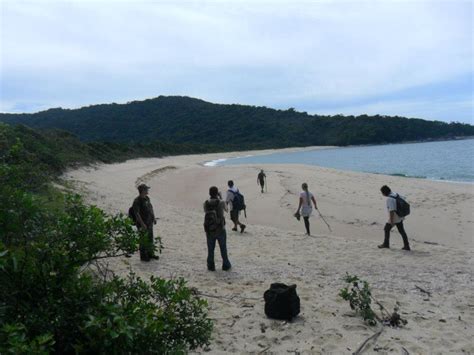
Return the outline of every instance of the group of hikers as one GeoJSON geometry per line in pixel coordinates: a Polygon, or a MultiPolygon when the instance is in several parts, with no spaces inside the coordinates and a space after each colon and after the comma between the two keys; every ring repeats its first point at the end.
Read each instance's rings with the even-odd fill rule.
{"type": "MultiPolygon", "coordinates": [[[[231,179],[227,182],[228,188],[225,201],[216,186],[210,186],[209,191],[209,198],[203,203],[204,215],[204,228],[206,235],[208,252],[207,261],[207,267],[209,271],[215,271],[214,250],[218,243],[222,259],[222,269],[226,271],[231,269],[231,263],[228,256],[226,241],[227,237],[225,225],[225,212],[229,212],[233,226],[232,231],[239,231],[243,234],[247,226],[239,221],[241,211],[245,212],[245,206],[244,197],[231,179]]],[[[147,261],[158,258],[153,251],[153,226],[157,221],[148,194],[150,187],[141,183],[138,187],[139,194],[135,199],[129,213],[143,237],[140,243],[140,260],[147,261]]],[[[389,218],[384,228],[384,242],[377,248],[390,248],[390,230],[396,226],[403,240],[403,250],[410,250],[408,238],[403,226],[404,217],[409,214],[409,205],[402,196],[391,191],[388,185],[383,185],[380,190],[383,196],[387,197],[386,204],[389,218]]],[[[312,213],[313,207],[318,210],[315,196],[309,191],[307,183],[302,183],[298,206],[294,216],[299,220],[303,217],[306,235],[310,236],[310,225],[309,218],[312,213]]],[[[257,177],[257,183],[260,187],[263,194],[266,183],[266,175],[262,169],[257,177]]]]}

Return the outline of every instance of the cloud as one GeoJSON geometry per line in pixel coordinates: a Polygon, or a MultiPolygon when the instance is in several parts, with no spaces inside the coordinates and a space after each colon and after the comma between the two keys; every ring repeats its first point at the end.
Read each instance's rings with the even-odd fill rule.
{"type": "MultiPolygon", "coordinates": [[[[326,1],[192,2],[122,1],[15,2],[7,0],[2,3],[1,46],[1,111],[7,111],[15,107],[37,109],[38,105],[75,107],[96,103],[131,100],[170,94],[190,95],[215,102],[235,102],[276,107],[286,105],[302,109],[336,103],[342,104],[341,109],[354,107],[351,102],[364,102],[375,96],[403,95],[413,89],[455,80],[461,76],[472,78],[472,3],[465,1],[326,1]]],[[[419,102],[430,104],[430,97],[414,98],[412,107],[408,96],[402,99],[407,115],[456,121],[457,117],[444,117],[445,111],[433,112],[433,105],[424,112],[419,102]]],[[[448,103],[450,107],[465,101],[455,97],[448,103]]],[[[372,105],[386,115],[387,105],[372,105]]],[[[442,89],[432,101],[439,102],[442,89]]],[[[396,97],[389,100],[391,105],[397,101],[396,97]]]]}

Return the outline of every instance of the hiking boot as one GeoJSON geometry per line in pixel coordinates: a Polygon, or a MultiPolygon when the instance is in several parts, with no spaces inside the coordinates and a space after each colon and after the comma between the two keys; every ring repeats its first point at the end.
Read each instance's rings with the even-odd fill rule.
{"type": "Polygon", "coordinates": [[[240,225],[241,231],[241,233],[243,233],[246,227],[247,226],[242,224],[240,225]]]}
{"type": "Polygon", "coordinates": [[[223,271],[227,271],[231,269],[231,268],[230,264],[229,266],[223,266],[222,269],[223,271]]]}
{"type": "Polygon", "coordinates": [[[391,248],[387,245],[383,244],[379,245],[378,244],[378,248],[382,249],[383,248],[391,248]]]}
{"type": "Polygon", "coordinates": [[[216,269],[215,270],[215,265],[208,265],[207,267],[208,271],[215,271],[216,269]]]}
{"type": "Polygon", "coordinates": [[[409,251],[412,249],[408,246],[405,246],[401,249],[404,250],[409,251]]]}
{"type": "Polygon", "coordinates": [[[232,228],[232,231],[237,231],[237,227],[233,227],[235,228],[232,228]]]}
{"type": "Polygon", "coordinates": [[[151,257],[150,255],[150,259],[158,260],[160,258],[158,256],[154,255],[152,255],[151,257]]]}

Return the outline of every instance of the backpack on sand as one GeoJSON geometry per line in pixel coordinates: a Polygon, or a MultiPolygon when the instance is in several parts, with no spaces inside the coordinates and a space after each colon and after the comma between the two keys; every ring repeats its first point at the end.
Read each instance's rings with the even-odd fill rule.
{"type": "Polygon", "coordinates": [[[205,207],[204,228],[207,234],[215,238],[222,230],[222,221],[219,217],[217,213],[218,206],[221,200],[214,199],[212,200],[207,200],[205,203],[205,207]]]}
{"type": "Polygon", "coordinates": [[[396,202],[396,208],[397,206],[396,214],[400,217],[405,217],[409,215],[410,213],[410,204],[402,198],[397,194],[397,196],[391,198],[395,198],[396,202]]]}
{"type": "Polygon", "coordinates": [[[232,193],[233,193],[234,197],[232,200],[232,209],[235,210],[239,211],[244,210],[245,215],[246,217],[246,207],[244,197],[238,190],[236,192],[232,190],[228,190],[232,193]]]}
{"type": "Polygon", "coordinates": [[[296,292],[296,285],[286,285],[282,283],[273,283],[268,290],[264,292],[265,308],[265,314],[270,318],[290,321],[300,313],[300,299],[296,292]]]}

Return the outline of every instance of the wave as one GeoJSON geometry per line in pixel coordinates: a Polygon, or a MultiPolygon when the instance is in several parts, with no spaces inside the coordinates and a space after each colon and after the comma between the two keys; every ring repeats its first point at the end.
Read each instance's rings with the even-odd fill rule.
{"type": "Polygon", "coordinates": [[[427,176],[419,175],[412,175],[401,173],[392,173],[388,175],[393,176],[409,178],[415,178],[424,179],[428,179],[428,177],[427,176]]]}
{"type": "Polygon", "coordinates": [[[228,158],[220,158],[222,159],[217,159],[210,161],[204,163],[203,165],[209,167],[216,166],[221,163],[228,160],[228,158]]]}

